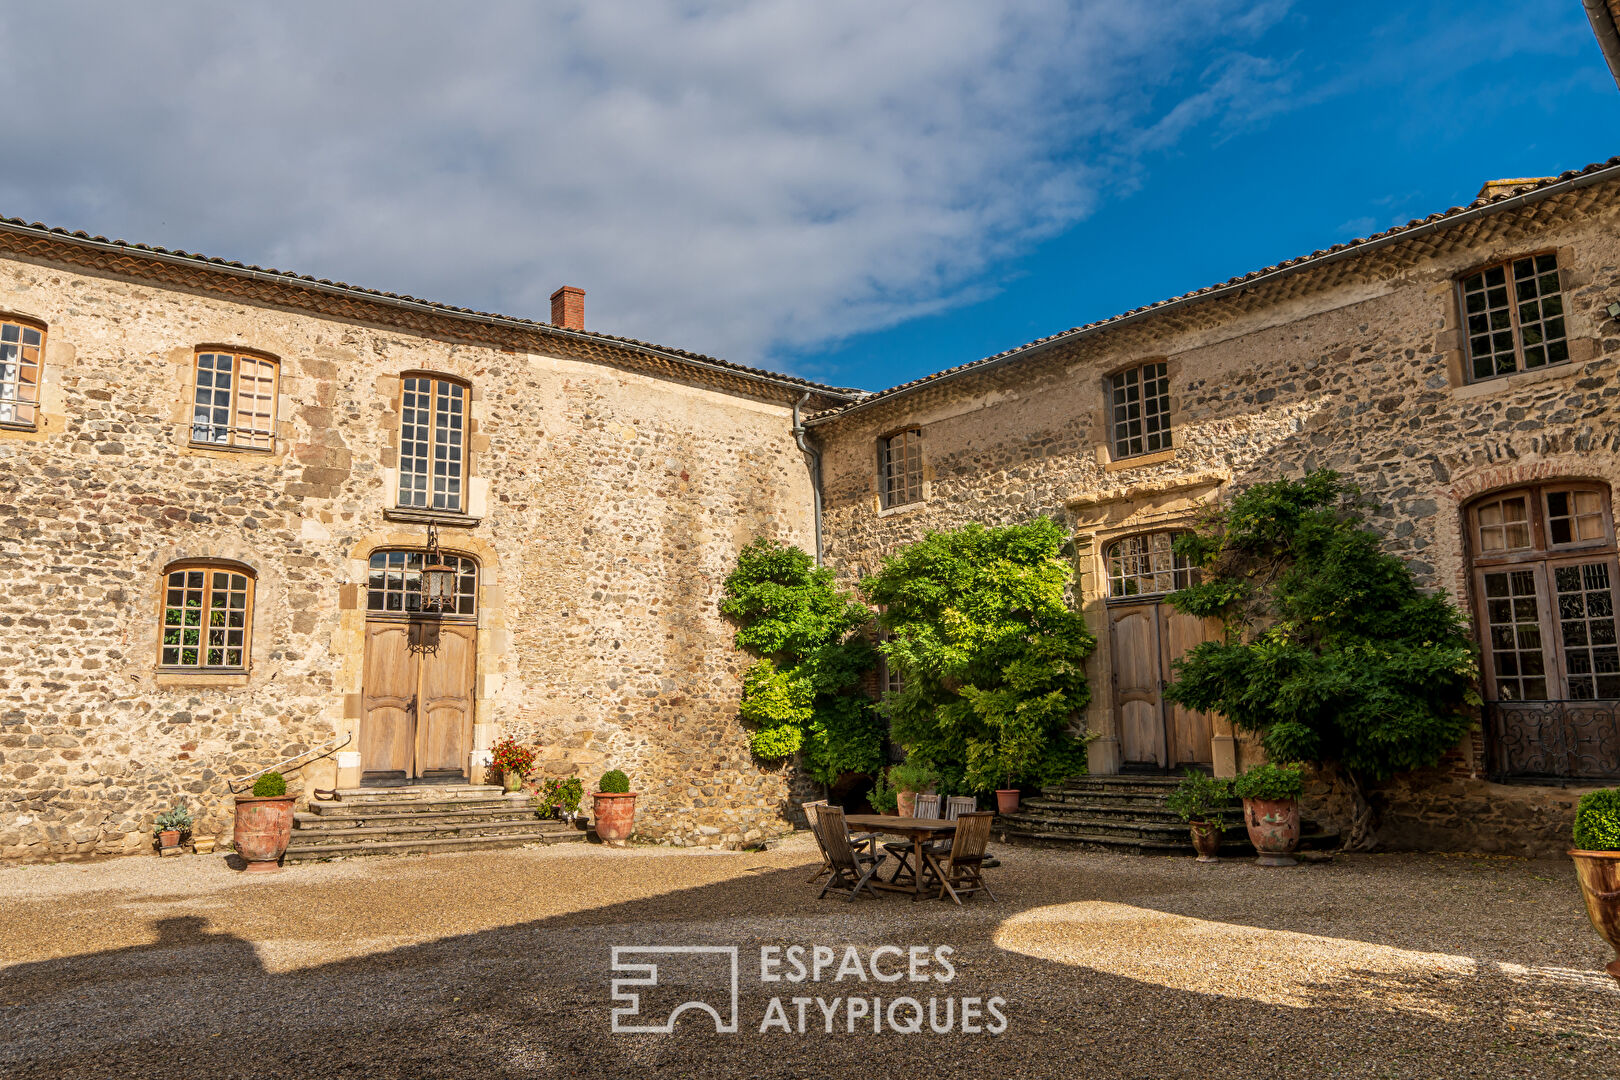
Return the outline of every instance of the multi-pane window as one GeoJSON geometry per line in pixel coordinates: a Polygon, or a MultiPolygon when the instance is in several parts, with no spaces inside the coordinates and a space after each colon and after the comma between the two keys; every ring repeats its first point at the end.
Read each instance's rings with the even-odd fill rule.
{"type": "Polygon", "coordinates": [[[1163,594],[1184,588],[1197,580],[1196,571],[1187,561],[1173,551],[1174,534],[1170,532],[1155,532],[1125,538],[1109,546],[1107,552],[1110,587],[1109,594],[1112,598],[1133,597],[1163,594]]]}
{"type": "Polygon", "coordinates": [[[921,501],[923,478],[920,430],[910,429],[879,439],[879,480],[881,504],[884,509],[921,501]]]}
{"type": "Polygon", "coordinates": [[[1475,381],[1569,361],[1569,352],[1556,256],[1550,253],[1521,258],[1486,268],[1461,279],[1460,288],[1465,325],[1470,379],[1475,381]]]}
{"type": "Polygon", "coordinates": [[[191,441],[196,444],[248,449],[273,449],[278,366],[275,360],[248,354],[207,350],[196,353],[191,441]]]}
{"type": "Polygon", "coordinates": [[[196,564],[171,566],[165,572],[160,666],[167,668],[190,669],[246,670],[249,652],[254,578],[241,568],[196,564]]]}
{"type": "Polygon", "coordinates": [[[1159,362],[1143,365],[1111,375],[1112,457],[1118,459],[1171,449],[1170,420],[1167,363],[1159,362]]]}
{"type": "MultiPolygon", "coordinates": [[[[422,615],[422,577],[426,553],[420,550],[386,550],[374,552],[369,558],[367,613],[378,615],[422,615]]],[[[476,617],[478,570],[476,562],[470,558],[447,554],[442,556],[446,564],[456,569],[455,603],[441,613],[447,617],[476,617]]]]}
{"type": "Polygon", "coordinates": [[[457,382],[423,375],[403,377],[402,414],[398,502],[399,507],[463,512],[463,499],[467,387],[457,382]]]}
{"type": "Polygon", "coordinates": [[[1485,642],[1485,677],[1493,701],[1620,699],[1620,639],[1614,611],[1615,545],[1608,491],[1594,484],[1568,483],[1523,489],[1491,496],[1470,510],[1476,595],[1485,642]]]}
{"type": "Polygon", "coordinates": [[[0,321],[0,425],[33,429],[37,426],[37,417],[44,331],[37,326],[11,321],[0,321]]]}

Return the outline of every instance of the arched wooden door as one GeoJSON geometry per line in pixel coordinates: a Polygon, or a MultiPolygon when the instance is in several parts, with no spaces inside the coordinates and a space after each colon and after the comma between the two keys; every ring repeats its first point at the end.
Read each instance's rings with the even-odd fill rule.
{"type": "Polygon", "coordinates": [[[1110,575],[1109,619],[1115,716],[1122,768],[1134,771],[1170,771],[1190,767],[1210,768],[1213,764],[1213,728],[1209,715],[1166,702],[1162,691],[1172,677],[1174,661],[1199,642],[1217,637],[1220,631],[1219,621],[1184,615],[1162,601],[1163,596],[1191,582],[1193,570],[1173,556],[1170,546],[1172,534],[1163,532],[1127,538],[1109,546],[1107,553],[1110,575]]]}
{"type": "Polygon", "coordinates": [[[423,612],[420,601],[423,552],[396,550],[373,553],[369,570],[362,715],[359,742],[362,764],[362,784],[383,786],[414,781],[448,782],[466,779],[474,717],[477,627],[477,564],[470,558],[448,555],[444,559],[458,568],[456,597],[450,611],[423,612]]]}

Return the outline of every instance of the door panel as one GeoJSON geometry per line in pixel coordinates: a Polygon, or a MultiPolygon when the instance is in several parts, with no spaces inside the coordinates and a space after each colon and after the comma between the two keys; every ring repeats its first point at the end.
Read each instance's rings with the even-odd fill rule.
{"type": "Polygon", "coordinates": [[[1122,764],[1163,768],[1166,764],[1164,723],[1160,695],[1161,666],[1157,605],[1110,608],[1116,715],[1122,764]]]}
{"type": "Polygon", "coordinates": [[[422,642],[418,653],[421,669],[416,756],[417,776],[465,772],[472,733],[474,664],[477,628],[473,625],[444,623],[421,623],[422,642]]]}
{"type": "Polygon", "coordinates": [[[417,663],[410,646],[410,626],[403,623],[371,623],[367,625],[364,667],[363,706],[360,735],[363,775],[391,775],[411,776],[417,690],[417,663]]]}
{"type": "MultiPolygon", "coordinates": [[[[1186,765],[1213,766],[1213,730],[1211,716],[1167,701],[1164,705],[1171,766],[1177,768],[1186,765]]],[[[1172,663],[1195,645],[1207,640],[1217,640],[1221,632],[1221,620],[1183,614],[1165,603],[1160,610],[1160,630],[1163,678],[1168,681],[1174,677],[1172,663]]]]}

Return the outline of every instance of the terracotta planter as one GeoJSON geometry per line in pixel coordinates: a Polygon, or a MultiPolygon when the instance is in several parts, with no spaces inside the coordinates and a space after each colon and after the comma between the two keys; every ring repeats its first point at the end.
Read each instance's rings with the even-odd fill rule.
{"type": "Polygon", "coordinates": [[[1193,821],[1189,823],[1192,842],[1197,852],[1196,862],[1218,862],[1218,851],[1223,831],[1210,822],[1193,821]]]}
{"type": "Polygon", "coordinates": [[[279,870],[279,861],[289,843],[293,823],[295,796],[262,797],[240,796],[236,798],[233,839],[236,851],[247,863],[247,872],[271,872],[279,870]]]}
{"type": "Polygon", "coordinates": [[[1248,835],[1258,854],[1256,861],[1261,866],[1293,866],[1298,862],[1291,854],[1297,847],[1300,834],[1300,821],[1298,801],[1294,799],[1274,800],[1244,798],[1244,815],[1248,835]]]}
{"type": "Polygon", "coordinates": [[[159,834],[160,847],[165,849],[179,847],[181,834],[179,830],[162,830],[159,834]]]}
{"type": "Polygon", "coordinates": [[[504,789],[508,794],[519,792],[523,787],[524,777],[520,774],[513,771],[503,770],[502,779],[504,789]]]}
{"type": "Polygon", "coordinates": [[[914,817],[917,792],[903,790],[897,793],[897,801],[896,814],[901,817],[914,817]]]}
{"type": "Polygon", "coordinates": [[[632,834],[636,793],[600,793],[594,793],[594,824],[597,835],[605,843],[621,847],[632,834]]]}
{"type": "Polygon", "coordinates": [[[1620,982],[1620,851],[1593,851],[1572,849],[1568,853],[1573,860],[1590,920],[1598,933],[1616,952],[1618,958],[1606,966],[1606,972],[1620,982]]]}
{"type": "Polygon", "coordinates": [[[995,793],[998,813],[1004,815],[1016,813],[1019,808],[1021,792],[1017,789],[997,789],[995,793]]]}

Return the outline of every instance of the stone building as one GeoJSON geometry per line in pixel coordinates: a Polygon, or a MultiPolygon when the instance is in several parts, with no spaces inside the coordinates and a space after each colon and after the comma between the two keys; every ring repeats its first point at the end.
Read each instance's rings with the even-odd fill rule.
{"type": "MultiPolygon", "coordinates": [[[[1349,476],[1379,503],[1377,526],[1429,587],[1445,589],[1474,617],[1484,650],[1484,726],[1438,769],[1401,778],[1380,791],[1386,843],[1523,852],[1563,847],[1580,785],[1620,779],[1619,675],[1612,596],[1616,554],[1610,492],[1620,481],[1620,439],[1615,426],[1620,340],[1620,159],[1555,178],[1492,182],[1473,204],[1048,338],[850,403],[807,422],[822,451],[827,559],[851,579],[871,571],[885,554],[933,529],[1056,516],[1073,526],[1077,598],[1100,642],[1091,662],[1090,769],[1095,774],[1201,766],[1229,776],[1256,755],[1225,723],[1161,701],[1172,659],[1213,630],[1168,608],[1161,596],[1186,581],[1168,541],[1233,488],[1328,466],[1349,476]]],[[[1320,816],[1342,815],[1342,795],[1323,783],[1314,792],[1320,816]]]]}
{"type": "MultiPolygon", "coordinates": [[[[1074,530],[1075,595],[1102,643],[1092,659],[1091,771],[1243,768],[1255,751],[1217,719],[1167,707],[1159,693],[1173,658],[1210,631],[1161,603],[1184,577],[1168,539],[1235,487],[1328,466],[1348,474],[1379,502],[1379,525],[1428,586],[1449,591],[1475,619],[1486,654],[1482,728],[1439,767],[1382,790],[1388,843],[1524,851],[1558,846],[1581,786],[1620,775],[1611,491],[1620,474],[1614,415],[1620,335],[1620,159],[1555,178],[1495,182],[1467,205],[882,392],[859,394],[583,329],[583,293],[559,289],[548,325],[9,221],[0,222],[0,552],[9,571],[0,605],[0,856],[42,858],[146,850],[153,815],[183,795],[203,813],[198,832],[224,831],[230,781],[304,751],[336,750],[297,771],[303,789],[461,776],[479,780],[491,742],[504,733],[538,747],[548,775],[624,767],[641,793],[639,832],[678,843],[742,842],[787,827],[793,776],[751,760],[735,711],[743,665],[715,603],[739,548],[759,533],[815,547],[850,581],[929,529],[1057,515],[1074,530]],[[459,576],[449,611],[423,615],[419,581],[430,527],[459,576]],[[794,430],[797,409],[808,414],[806,455],[794,430]]],[[[1314,793],[1320,814],[1341,812],[1326,782],[1314,793]]]]}
{"type": "Polygon", "coordinates": [[[293,773],[302,790],[356,785],[363,779],[478,777],[492,741],[504,733],[539,747],[547,774],[626,769],[642,794],[642,832],[679,843],[735,842],[784,828],[790,776],[752,763],[734,713],[741,668],[715,600],[740,546],[759,533],[809,544],[813,512],[808,469],[792,433],[794,404],[824,410],[852,395],[688,353],[584,331],[580,290],[558,290],[551,325],[501,318],[306,278],[8,221],[0,225],[0,548],[7,572],[0,604],[0,856],[32,858],[149,850],[152,816],[183,796],[201,816],[196,832],[229,835],[229,781],[307,750],[342,747],[293,773]],[[460,575],[452,610],[432,619],[414,611],[429,526],[460,575]]]}

